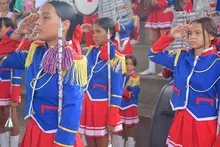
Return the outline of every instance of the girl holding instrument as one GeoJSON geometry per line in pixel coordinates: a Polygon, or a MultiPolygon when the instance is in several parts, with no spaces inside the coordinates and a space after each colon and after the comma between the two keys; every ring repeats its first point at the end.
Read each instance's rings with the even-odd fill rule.
{"type": "Polygon", "coordinates": [[[73,146],[77,147],[81,146],[80,138],[77,134],[82,108],[82,102],[84,94],[82,87],[86,85],[87,79],[86,66],[86,58],[82,56],[79,42],[81,38],[81,31],[75,10],[68,3],[60,1],[53,1],[47,3],[40,7],[38,15],[34,14],[31,14],[24,19],[16,30],[8,32],[3,39],[6,47],[7,43],[14,44],[6,50],[0,50],[1,61],[0,68],[4,67],[25,70],[26,100],[25,115],[25,119],[29,119],[25,134],[21,143],[21,147],[50,147],[73,146]],[[32,43],[30,47],[27,51],[15,51],[15,48],[20,41],[18,40],[26,34],[36,35],[37,39],[40,40],[45,41],[45,44],[40,44],[32,43]],[[58,49],[63,48],[61,61],[57,59],[59,56],[58,49]],[[57,110],[60,105],[58,103],[61,99],[61,110],[57,110]],[[58,95],[59,90],[62,90],[62,96],[58,95]],[[63,80],[59,81],[59,77],[63,77],[63,80]],[[58,32],[63,35],[58,37],[58,32]],[[60,122],[57,121],[59,117],[60,122]],[[58,30],[58,26],[61,28],[58,30]]]}
{"type": "MultiPolygon", "coordinates": [[[[86,136],[86,140],[89,147],[107,147],[109,142],[108,138],[108,134],[114,134],[122,130],[122,125],[120,119],[120,108],[122,97],[123,74],[126,71],[125,66],[125,59],[123,55],[117,52],[115,45],[107,39],[107,34],[111,35],[111,40],[114,40],[115,28],[115,24],[113,20],[109,18],[100,18],[95,21],[92,28],[93,32],[93,40],[96,46],[94,46],[85,49],[85,55],[87,56],[88,64],[88,83],[87,87],[85,91],[85,95],[83,103],[83,109],[79,131],[79,133],[86,136]],[[108,52],[108,41],[110,45],[110,52],[108,52]],[[110,58],[110,62],[108,62],[109,56],[110,58]],[[109,78],[109,71],[110,73],[110,81],[109,78]],[[108,87],[110,83],[111,88],[108,87]],[[108,96],[110,91],[110,97],[108,96]]],[[[91,26],[86,25],[90,28],[91,26]]]]}

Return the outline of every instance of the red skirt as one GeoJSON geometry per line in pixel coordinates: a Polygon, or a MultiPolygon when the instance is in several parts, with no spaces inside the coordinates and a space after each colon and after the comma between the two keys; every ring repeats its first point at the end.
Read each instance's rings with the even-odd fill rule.
{"type": "MultiPolygon", "coordinates": [[[[79,130],[79,133],[86,136],[91,137],[102,137],[108,134],[106,127],[107,127],[107,123],[108,107],[108,101],[91,101],[86,91],[84,97],[82,113],[79,130]]],[[[114,128],[113,133],[116,133],[121,131],[122,129],[121,122],[119,122],[117,126],[114,128]]]]}
{"type": "Polygon", "coordinates": [[[120,114],[122,123],[123,124],[127,126],[130,126],[138,124],[139,122],[138,112],[137,107],[134,106],[127,109],[123,110],[120,110],[120,114]]]}
{"type": "Polygon", "coordinates": [[[164,11],[167,9],[165,8],[156,8],[158,9],[153,9],[148,16],[145,26],[145,28],[154,29],[161,29],[170,28],[172,24],[173,18],[173,13],[171,12],[164,13],[164,11]]]}
{"type": "Polygon", "coordinates": [[[176,112],[173,122],[171,126],[167,142],[168,147],[212,147],[216,139],[216,132],[217,120],[200,121],[196,121],[186,109],[184,110],[180,110],[176,112]]]}
{"type": "MultiPolygon", "coordinates": [[[[32,119],[30,119],[27,126],[24,136],[20,145],[20,147],[60,147],[60,146],[54,143],[54,139],[56,134],[55,133],[49,134],[44,133],[38,126],[36,122],[32,119]]],[[[74,146],[75,147],[84,147],[79,135],[78,133],[76,136],[76,142],[74,146]]]]}

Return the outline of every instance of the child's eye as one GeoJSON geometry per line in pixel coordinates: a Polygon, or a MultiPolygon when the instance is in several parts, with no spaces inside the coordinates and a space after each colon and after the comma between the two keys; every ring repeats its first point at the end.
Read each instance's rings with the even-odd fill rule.
{"type": "Polygon", "coordinates": [[[48,16],[44,16],[44,19],[49,19],[49,17],[48,16]]]}
{"type": "Polygon", "coordinates": [[[188,35],[192,35],[192,32],[188,32],[188,35]]]}

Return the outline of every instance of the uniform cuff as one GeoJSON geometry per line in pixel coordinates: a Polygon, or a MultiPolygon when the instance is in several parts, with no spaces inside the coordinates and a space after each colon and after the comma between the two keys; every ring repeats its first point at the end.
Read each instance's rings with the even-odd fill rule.
{"type": "Polygon", "coordinates": [[[130,92],[124,88],[123,91],[123,97],[127,99],[130,99],[131,97],[131,92],[130,92]]]}
{"type": "Polygon", "coordinates": [[[175,40],[172,36],[168,35],[170,34],[170,31],[167,31],[162,35],[161,36],[156,43],[152,46],[151,50],[153,53],[157,53],[162,52],[175,40]]]}
{"type": "Polygon", "coordinates": [[[11,100],[14,102],[19,103],[21,102],[20,90],[20,86],[12,86],[11,96],[11,100]]]}
{"type": "Polygon", "coordinates": [[[59,125],[57,131],[56,136],[54,142],[57,145],[63,147],[73,147],[74,143],[75,143],[76,135],[77,131],[76,130],[72,130],[70,129],[59,125]]]}

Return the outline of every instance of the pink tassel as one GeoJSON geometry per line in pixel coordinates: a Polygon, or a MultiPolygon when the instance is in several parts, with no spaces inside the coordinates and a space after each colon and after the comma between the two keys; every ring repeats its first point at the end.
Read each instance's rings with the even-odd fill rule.
{"type": "MultiPolygon", "coordinates": [[[[43,68],[46,73],[48,73],[52,74],[52,75],[56,73],[58,69],[58,52],[59,44],[54,47],[49,48],[45,54],[41,62],[41,68],[43,68]]],[[[62,70],[66,70],[70,69],[73,63],[73,59],[74,53],[73,49],[69,46],[68,42],[64,41],[63,44],[62,66],[62,70]]]]}

